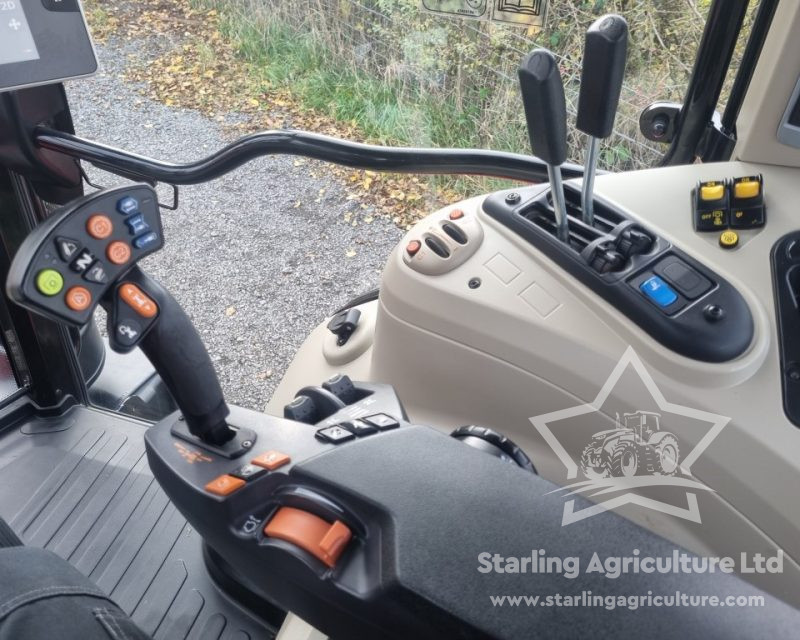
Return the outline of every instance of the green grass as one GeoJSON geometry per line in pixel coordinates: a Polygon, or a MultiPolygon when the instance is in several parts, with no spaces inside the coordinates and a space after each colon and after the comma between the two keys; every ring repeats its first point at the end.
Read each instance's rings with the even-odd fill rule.
{"type": "Polygon", "coordinates": [[[475,125],[477,109],[459,109],[449,101],[409,89],[400,82],[377,78],[349,63],[340,60],[314,32],[300,32],[275,18],[245,21],[233,11],[222,8],[221,30],[234,43],[240,55],[252,65],[253,72],[266,89],[287,88],[306,106],[326,114],[339,121],[353,124],[369,139],[378,143],[429,146],[474,146],[479,139],[475,125]]]}

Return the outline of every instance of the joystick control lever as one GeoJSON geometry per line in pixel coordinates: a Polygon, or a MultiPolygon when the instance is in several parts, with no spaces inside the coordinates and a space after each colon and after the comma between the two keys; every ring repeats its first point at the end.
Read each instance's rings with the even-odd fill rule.
{"type": "Polygon", "coordinates": [[[626,61],[628,36],[628,25],[624,18],[618,15],[611,14],[601,17],[592,24],[586,32],[577,121],[577,128],[589,136],[586,155],[581,197],[583,220],[588,225],[593,225],[593,194],[599,142],[611,135],[620,96],[626,61]]]}
{"type": "Polygon", "coordinates": [[[125,352],[139,346],[151,362],[173,396],[190,433],[206,443],[219,446],[232,439],[237,433],[225,423],[229,412],[213,365],[202,341],[191,321],[182,308],[168,291],[141,271],[138,266],[133,266],[101,302],[108,315],[108,336],[115,350],[125,352]]]}
{"type": "Polygon", "coordinates": [[[551,187],[556,224],[556,235],[563,242],[569,242],[569,229],[560,166],[565,162],[567,155],[566,122],[566,106],[563,86],[557,63],[552,53],[546,49],[541,48],[533,51],[524,58],[518,72],[522,97],[530,140],[533,153],[546,163],[551,187]]]}

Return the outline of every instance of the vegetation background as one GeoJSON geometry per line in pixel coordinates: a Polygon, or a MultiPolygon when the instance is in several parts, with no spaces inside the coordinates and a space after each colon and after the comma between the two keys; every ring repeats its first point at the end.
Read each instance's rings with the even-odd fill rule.
{"type": "MultiPolygon", "coordinates": [[[[95,37],[110,33],[130,38],[143,30],[172,41],[163,54],[130,73],[131,79],[147,84],[149,93],[171,106],[196,108],[213,117],[225,111],[249,112],[254,116],[244,128],[297,127],[380,144],[445,147],[477,147],[528,153],[529,146],[515,72],[523,56],[538,45],[550,48],[559,59],[571,124],[576,114],[585,29],[603,13],[616,12],[627,18],[630,32],[628,63],[614,134],[601,145],[600,167],[617,172],[654,166],[665,149],[641,137],[637,122],[642,109],[658,100],[682,101],[712,0],[550,0],[546,23],[540,31],[492,22],[423,13],[420,0],[139,0],[135,12],[117,0],[86,0],[95,37]],[[290,113],[290,117],[275,117],[275,108],[290,113]]],[[[408,178],[361,172],[345,176],[358,189],[354,196],[375,203],[379,212],[391,214],[402,227],[440,203],[505,186],[497,180],[408,178]]],[[[569,159],[582,164],[586,139],[570,126],[569,159]]],[[[741,38],[727,83],[732,81],[746,38],[741,38]]],[[[743,30],[745,35],[757,6],[755,2],[743,30]]]]}

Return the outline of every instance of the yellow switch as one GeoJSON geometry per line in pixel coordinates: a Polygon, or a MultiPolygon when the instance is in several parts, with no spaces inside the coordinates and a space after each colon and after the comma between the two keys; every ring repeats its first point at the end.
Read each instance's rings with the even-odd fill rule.
{"type": "Polygon", "coordinates": [[[719,238],[719,243],[721,247],[727,249],[731,249],[737,246],[739,241],[739,237],[737,233],[731,230],[726,231],[722,232],[719,238]]]}
{"type": "Polygon", "coordinates": [[[755,180],[745,180],[747,181],[736,182],[734,185],[734,196],[738,199],[744,199],[757,197],[760,192],[760,183],[755,180]]]}
{"type": "Polygon", "coordinates": [[[701,200],[706,201],[715,201],[721,199],[724,195],[724,184],[713,184],[711,185],[705,185],[701,186],[701,200]]]}

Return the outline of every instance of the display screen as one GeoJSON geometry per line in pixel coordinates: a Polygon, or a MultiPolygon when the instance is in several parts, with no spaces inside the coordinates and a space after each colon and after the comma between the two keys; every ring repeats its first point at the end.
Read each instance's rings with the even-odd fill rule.
{"type": "Polygon", "coordinates": [[[22,6],[22,0],[0,0],[0,65],[5,64],[39,59],[39,54],[24,12],[22,6]]]}

